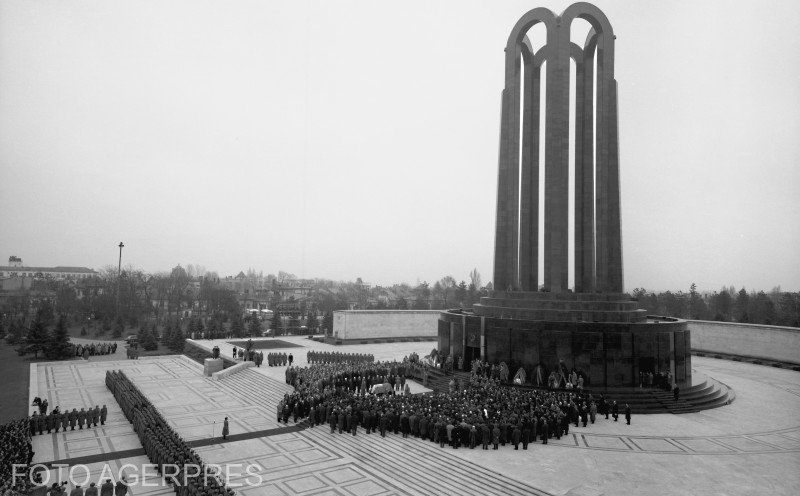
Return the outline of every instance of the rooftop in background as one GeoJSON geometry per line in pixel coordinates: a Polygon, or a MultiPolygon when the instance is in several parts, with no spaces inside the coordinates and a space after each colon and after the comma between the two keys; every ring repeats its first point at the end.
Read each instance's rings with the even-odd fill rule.
{"type": "Polygon", "coordinates": [[[81,279],[95,276],[99,274],[92,269],[81,267],[69,267],[65,266],[47,267],[29,267],[23,266],[21,258],[13,255],[8,258],[9,266],[0,266],[0,278],[26,277],[39,278],[66,279],[81,279]]]}

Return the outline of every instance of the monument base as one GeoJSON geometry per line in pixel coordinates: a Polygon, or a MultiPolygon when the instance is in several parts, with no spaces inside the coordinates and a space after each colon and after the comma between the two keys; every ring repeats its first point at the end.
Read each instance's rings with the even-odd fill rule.
{"type": "Polygon", "coordinates": [[[215,358],[208,358],[204,360],[204,376],[209,377],[214,373],[222,371],[224,367],[222,358],[213,359],[215,358]]]}
{"type": "MultiPolygon", "coordinates": [[[[638,312],[624,312],[637,320],[626,322],[531,320],[520,317],[528,312],[536,313],[542,311],[532,305],[526,308],[522,303],[516,307],[493,307],[484,304],[474,313],[467,310],[450,310],[441,312],[438,327],[438,349],[441,354],[464,358],[464,363],[470,363],[476,358],[494,365],[505,361],[512,376],[522,367],[530,379],[541,375],[546,382],[551,372],[572,371],[584,376],[585,386],[592,388],[638,386],[644,374],[670,373],[672,382],[682,387],[691,383],[691,348],[690,335],[686,321],[667,317],[650,317],[643,321],[638,320],[638,312]],[[489,309],[496,311],[499,315],[487,315],[489,309]]],[[[599,312],[590,308],[589,312],[599,312]]]]}

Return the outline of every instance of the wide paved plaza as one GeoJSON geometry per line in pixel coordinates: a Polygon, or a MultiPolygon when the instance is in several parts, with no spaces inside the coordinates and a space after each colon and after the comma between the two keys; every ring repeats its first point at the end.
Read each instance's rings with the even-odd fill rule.
{"type": "MultiPolygon", "coordinates": [[[[721,495],[796,494],[800,480],[800,372],[738,362],[693,357],[695,372],[713,377],[734,389],[737,399],[728,406],[691,414],[634,415],[631,425],[602,418],[586,427],[571,427],[568,436],[516,452],[510,444],[495,451],[442,448],[432,442],[390,434],[385,438],[360,430],[357,436],[330,434],[327,426],[305,428],[276,422],[276,405],[290,388],[284,382],[285,367],[255,367],[217,381],[203,376],[202,366],[181,355],[130,360],[113,357],[32,365],[31,396],[47,397],[50,405],[71,409],[106,404],[109,412],[106,426],[34,436],[35,463],[86,465],[94,480],[104,471],[116,477],[121,469],[129,475],[147,461],[140,442],[104,382],[106,370],[123,370],[162,413],[175,430],[209,463],[250,468],[250,473],[231,477],[232,484],[261,479],[259,486],[242,485],[237,491],[246,495],[284,495],[517,494],[591,495],[614,494],[717,494],[721,495]],[[222,420],[230,418],[231,437],[225,442],[220,436],[222,420]]],[[[308,349],[374,354],[377,360],[400,359],[414,351],[423,357],[436,345],[432,341],[335,347],[298,337],[280,338],[299,347],[288,348],[298,365],[305,365],[308,349]]],[[[160,485],[152,474],[144,483],[132,486],[130,495],[172,494],[172,489],[160,485]]],[[[207,348],[219,345],[224,355],[230,356],[233,347],[225,341],[198,341],[207,348]]],[[[415,384],[413,393],[426,390],[415,384]]]]}

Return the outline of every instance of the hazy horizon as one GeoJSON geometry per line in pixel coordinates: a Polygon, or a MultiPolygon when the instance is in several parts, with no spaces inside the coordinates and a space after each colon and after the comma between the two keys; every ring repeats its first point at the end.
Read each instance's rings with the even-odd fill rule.
{"type": "MultiPolygon", "coordinates": [[[[524,13],[540,5],[560,14],[571,2],[380,2],[363,0],[290,2],[179,0],[146,3],[33,0],[0,3],[0,266],[15,254],[28,266],[117,267],[120,240],[125,243],[121,262],[151,273],[196,263],[224,278],[248,269],[339,281],[361,279],[374,285],[433,283],[446,275],[469,282],[468,272],[476,267],[485,283],[492,281],[500,104],[504,80],[504,47],[512,27],[524,13]]],[[[607,16],[617,35],[615,69],[619,90],[619,124],[623,250],[625,290],[686,291],[693,282],[702,292],[732,285],[738,289],[800,291],[800,197],[800,67],[787,56],[800,47],[800,2],[769,2],[766,9],[742,1],[664,2],[593,1],[607,16]]]]}

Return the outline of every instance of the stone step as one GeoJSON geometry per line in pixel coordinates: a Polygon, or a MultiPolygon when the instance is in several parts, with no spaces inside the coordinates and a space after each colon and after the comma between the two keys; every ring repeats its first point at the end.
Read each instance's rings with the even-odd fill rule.
{"type": "MultiPolygon", "coordinates": [[[[374,459],[387,456],[394,461],[392,466],[370,468],[383,471],[386,478],[396,478],[396,467],[403,467],[402,483],[409,485],[409,489],[425,487],[430,494],[454,494],[453,488],[458,488],[458,494],[465,495],[483,496],[487,494],[522,495],[542,495],[547,494],[532,487],[509,478],[500,478],[497,473],[451,455],[452,447],[440,448],[438,444],[411,437],[405,439],[398,435],[387,433],[386,438],[381,438],[379,433],[366,434],[366,430],[360,429],[357,437],[349,434],[330,434],[329,427],[325,426],[305,430],[304,435],[317,439],[321,443],[334,443],[338,446],[346,447],[346,452],[370,465],[374,459]],[[469,480],[470,484],[464,484],[464,480],[469,480]]],[[[532,462],[535,457],[531,454],[532,462]]]]}
{"type": "Polygon", "coordinates": [[[291,388],[287,387],[283,389],[276,388],[274,384],[260,382],[258,378],[263,376],[257,373],[246,374],[246,371],[238,374],[221,379],[218,382],[227,389],[236,391],[244,397],[257,397],[275,405],[283,398],[284,392],[291,392],[291,388]]]}

